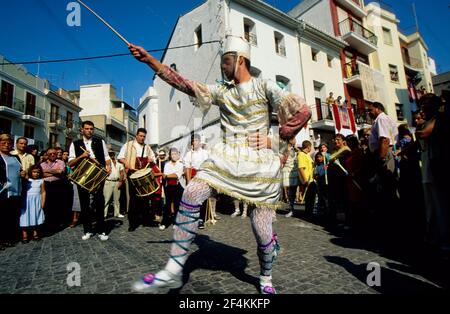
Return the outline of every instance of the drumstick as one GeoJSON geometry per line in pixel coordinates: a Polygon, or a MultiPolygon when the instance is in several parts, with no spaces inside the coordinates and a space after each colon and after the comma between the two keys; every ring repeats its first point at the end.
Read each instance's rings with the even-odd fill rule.
{"type": "Polygon", "coordinates": [[[93,14],[111,30],[123,41],[129,46],[131,44],[117,31],[107,22],[101,17],[93,10],[88,6],[81,1],[82,0],[75,0],[82,5],[93,14]]]}
{"type": "MultiPolygon", "coordinates": [[[[84,149],[83,147],[80,146],[81,149],[84,152],[89,154],[89,156],[92,154],[90,152],[84,149]]],[[[89,157],[89,158],[91,158],[89,157]]]]}

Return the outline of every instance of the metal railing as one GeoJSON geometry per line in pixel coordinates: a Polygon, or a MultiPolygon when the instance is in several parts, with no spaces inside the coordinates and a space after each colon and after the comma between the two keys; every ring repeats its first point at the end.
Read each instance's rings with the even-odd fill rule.
{"type": "Polygon", "coordinates": [[[251,44],[255,46],[257,46],[257,38],[256,34],[252,33],[245,33],[244,36],[247,41],[251,44]]]}
{"type": "Polygon", "coordinates": [[[312,112],[313,113],[311,121],[313,122],[317,122],[326,120],[333,121],[333,118],[331,108],[332,107],[325,103],[322,103],[321,106],[314,105],[310,107],[312,112]]]}
{"type": "Polygon", "coordinates": [[[281,55],[282,56],[286,56],[286,50],[285,46],[281,45],[278,45],[276,50],[277,54],[281,55]]]}
{"type": "Polygon", "coordinates": [[[358,34],[371,43],[376,46],[378,42],[378,37],[372,32],[364,27],[357,21],[351,18],[349,18],[339,23],[339,26],[340,32],[342,36],[351,32],[358,34]]]}
{"type": "Polygon", "coordinates": [[[24,114],[27,115],[35,117],[42,120],[45,120],[45,110],[35,107],[36,108],[25,107],[25,111],[24,114]]]}
{"type": "Polygon", "coordinates": [[[373,123],[373,119],[370,117],[369,112],[369,111],[366,107],[365,109],[359,108],[355,105],[353,105],[353,110],[356,124],[360,125],[365,124],[372,125],[373,123]]]}
{"type": "Polygon", "coordinates": [[[124,142],[111,138],[113,137],[107,136],[106,141],[107,144],[110,144],[115,145],[121,147],[124,143],[124,142]]]}
{"type": "Polygon", "coordinates": [[[347,79],[350,79],[352,77],[360,74],[359,69],[359,64],[356,62],[350,62],[344,65],[345,69],[345,75],[347,79]]]}
{"type": "Polygon", "coordinates": [[[0,106],[4,106],[13,109],[22,113],[24,112],[25,104],[26,103],[22,100],[17,98],[13,98],[11,101],[3,100],[1,104],[0,102],[0,106]],[[12,102],[10,103],[8,105],[8,102],[12,102]]]}
{"type": "Polygon", "coordinates": [[[402,54],[403,62],[407,65],[414,68],[418,69],[422,68],[422,64],[421,60],[411,57],[403,53],[402,54]]]}
{"type": "Polygon", "coordinates": [[[51,111],[50,115],[50,119],[49,123],[55,123],[56,125],[65,127],[66,125],[66,117],[59,114],[53,112],[53,114],[51,111]]]}

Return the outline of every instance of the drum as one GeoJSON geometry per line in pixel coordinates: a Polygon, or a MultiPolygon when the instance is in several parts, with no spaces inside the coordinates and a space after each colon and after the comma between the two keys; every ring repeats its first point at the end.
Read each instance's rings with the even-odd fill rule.
{"type": "Polygon", "coordinates": [[[152,169],[143,169],[137,171],[130,176],[130,180],[135,189],[137,196],[142,197],[148,196],[156,192],[160,188],[159,184],[153,174],[152,169]]]}
{"type": "Polygon", "coordinates": [[[88,191],[90,193],[95,193],[97,190],[106,179],[109,175],[105,169],[98,163],[89,159],[84,159],[75,170],[70,176],[69,174],[69,180],[73,181],[74,183],[88,191]]]}

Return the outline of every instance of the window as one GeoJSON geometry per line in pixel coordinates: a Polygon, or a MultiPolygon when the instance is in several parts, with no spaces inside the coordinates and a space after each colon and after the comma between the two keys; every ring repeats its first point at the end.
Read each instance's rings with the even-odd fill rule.
{"type": "Polygon", "coordinates": [[[195,39],[196,49],[198,49],[202,46],[203,42],[202,37],[202,29],[201,24],[195,31],[195,39]]]}
{"type": "Polygon", "coordinates": [[[34,139],[34,127],[27,125],[25,125],[24,132],[24,137],[26,137],[30,139],[34,139]]]}
{"type": "Polygon", "coordinates": [[[142,118],[143,125],[141,126],[144,128],[146,128],[146,115],[144,114],[142,118]]]}
{"type": "Polygon", "coordinates": [[[257,46],[257,39],[255,23],[251,20],[247,18],[244,18],[244,38],[251,44],[255,46],[257,46]]]}
{"type": "Polygon", "coordinates": [[[405,120],[403,110],[403,104],[401,104],[397,103],[396,105],[396,109],[398,120],[402,121],[405,120]]]}
{"type": "Polygon", "coordinates": [[[284,41],[284,37],[281,33],[277,32],[274,32],[275,45],[275,49],[276,53],[282,56],[286,56],[286,51],[284,41]]]}
{"type": "Polygon", "coordinates": [[[51,105],[50,122],[52,123],[56,123],[58,118],[59,111],[59,107],[53,104],[51,104],[51,105]]]}
{"type": "Polygon", "coordinates": [[[277,85],[281,87],[284,90],[289,91],[291,90],[290,85],[290,80],[287,78],[283,76],[279,75],[276,76],[276,81],[277,85]]]}
{"type": "Polygon", "coordinates": [[[313,60],[317,62],[318,60],[318,55],[319,51],[313,48],[311,49],[312,53],[312,60],[313,60]]]}
{"type": "Polygon", "coordinates": [[[50,133],[49,140],[49,147],[56,147],[57,139],[58,139],[58,135],[54,133],[50,133]]]}
{"type": "Polygon", "coordinates": [[[393,65],[389,65],[389,68],[391,81],[395,82],[399,82],[399,79],[398,70],[397,66],[393,65]]]}
{"type": "Polygon", "coordinates": [[[12,126],[11,120],[5,119],[0,118],[0,134],[7,133],[5,134],[10,134],[11,132],[11,124],[12,126]]]}
{"type": "Polygon", "coordinates": [[[67,113],[66,120],[66,127],[69,128],[73,128],[73,113],[68,111],[67,113]]]}
{"type": "Polygon", "coordinates": [[[333,66],[333,57],[327,55],[327,59],[328,65],[331,69],[333,66]]]}
{"type": "Polygon", "coordinates": [[[2,83],[1,87],[0,102],[0,106],[4,106],[12,108],[13,106],[13,101],[14,85],[2,80],[1,83],[2,83]]]}
{"type": "Polygon", "coordinates": [[[26,105],[25,114],[28,115],[35,116],[36,110],[36,96],[32,94],[27,92],[26,95],[26,105]]]}
{"type": "Polygon", "coordinates": [[[255,67],[251,66],[250,71],[251,76],[257,78],[259,78],[261,75],[261,70],[255,67]]]}
{"type": "Polygon", "coordinates": [[[181,111],[181,101],[178,101],[177,104],[177,111],[181,111]]]}
{"type": "Polygon", "coordinates": [[[387,45],[393,45],[391,30],[387,28],[384,28],[383,26],[383,35],[384,43],[387,45]]]}

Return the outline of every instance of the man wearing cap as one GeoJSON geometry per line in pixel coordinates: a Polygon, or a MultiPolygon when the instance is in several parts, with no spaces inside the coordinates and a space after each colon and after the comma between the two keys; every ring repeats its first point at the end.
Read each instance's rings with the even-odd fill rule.
{"type": "Polygon", "coordinates": [[[252,227],[257,243],[257,253],[260,264],[260,292],[264,294],[274,294],[275,290],[272,285],[272,264],[279,248],[276,235],[272,231],[272,211],[280,206],[281,177],[280,172],[282,158],[272,150],[268,135],[270,127],[269,107],[277,112],[280,125],[280,139],[286,140],[295,136],[309,120],[311,113],[303,99],[280,88],[275,82],[250,77],[250,44],[240,37],[227,36],[221,66],[225,81],[212,85],[208,85],[186,79],[166,65],[162,64],[141,47],[130,44],[129,48],[136,59],[146,64],[155,71],[160,78],[175,88],[195,98],[195,104],[205,115],[212,105],[219,106],[221,128],[224,132],[223,141],[218,143],[210,150],[208,160],[201,165],[194,179],[191,180],[184,191],[176,223],[169,261],[163,270],[146,275],[132,286],[135,291],[148,292],[157,292],[161,288],[178,288],[182,286],[182,273],[189,248],[196,235],[201,204],[210,196],[213,190],[230,196],[256,207],[250,214],[252,227]]]}
{"type": "Polygon", "coordinates": [[[112,197],[113,198],[114,212],[114,217],[119,218],[124,218],[124,216],[120,214],[120,189],[125,179],[124,166],[116,160],[114,151],[109,151],[109,156],[111,160],[111,171],[110,175],[106,179],[104,187],[105,209],[104,215],[106,219],[107,217],[109,207],[109,203],[112,197]]]}

